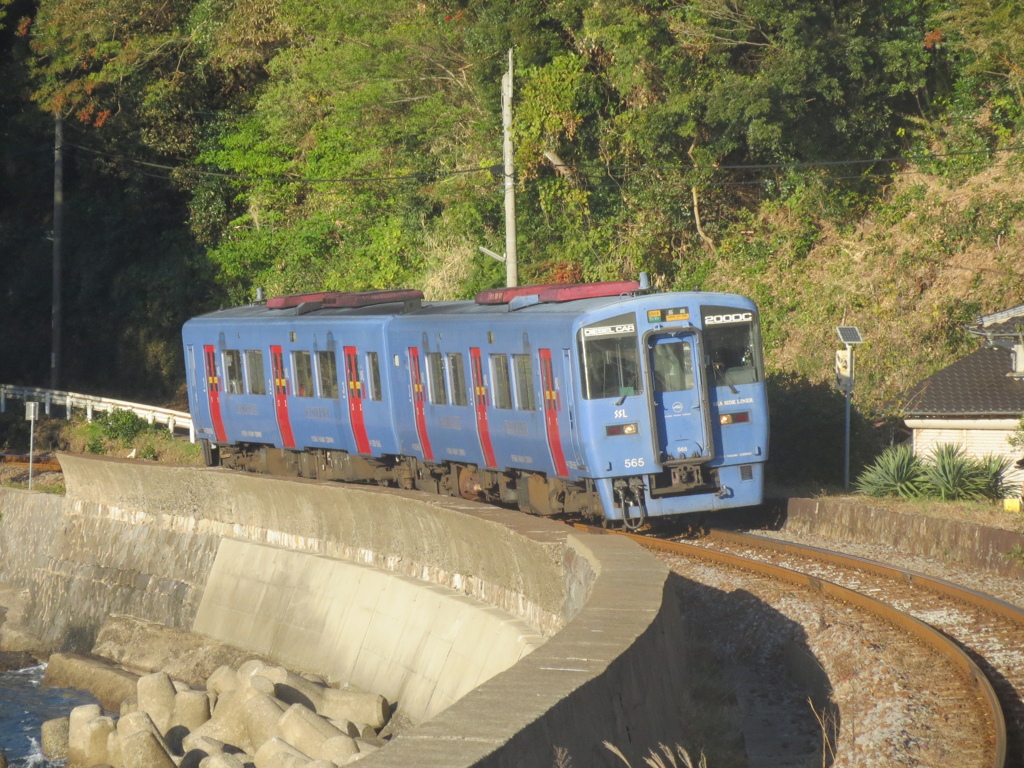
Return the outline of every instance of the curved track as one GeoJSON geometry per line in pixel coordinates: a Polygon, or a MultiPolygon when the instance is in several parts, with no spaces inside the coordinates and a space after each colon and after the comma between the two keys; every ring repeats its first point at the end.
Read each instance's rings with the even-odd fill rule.
{"type": "MultiPolygon", "coordinates": [[[[55,458],[49,457],[37,457],[33,458],[32,463],[33,469],[37,471],[60,472],[61,468],[59,461],[55,458]]],[[[29,467],[29,457],[26,455],[8,454],[0,454],[0,465],[16,467],[29,467]]]]}
{"type": "MultiPolygon", "coordinates": [[[[751,571],[771,579],[783,581],[842,602],[900,629],[908,637],[908,654],[916,652],[909,646],[926,647],[941,657],[955,672],[943,685],[945,694],[953,699],[957,709],[980,707],[975,721],[983,724],[984,734],[974,734],[982,756],[978,765],[994,768],[1023,765],[1021,754],[1022,730],[1021,702],[1018,693],[1024,680],[1024,666],[1015,659],[1000,659],[1000,651],[1024,647],[1024,614],[1013,606],[955,585],[898,568],[842,554],[749,535],[713,531],[698,544],[674,542],[623,533],[647,548],[751,571]]],[[[576,526],[595,533],[610,533],[601,529],[576,526]]]]}

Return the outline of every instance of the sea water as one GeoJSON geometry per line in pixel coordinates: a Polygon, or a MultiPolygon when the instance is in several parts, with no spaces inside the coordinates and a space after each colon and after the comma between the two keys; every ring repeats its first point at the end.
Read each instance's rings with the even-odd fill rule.
{"type": "Polygon", "coordinates": [[[44,758],[40,748],[40,732],[42,723],[48,720],[69,715],[73,708],[82,704],[98,703],[91,695],[83,691],[41,686],[45,664],[20,670],[0,672],[0,751],[6,755],[11,768],[54,768],[65,765],[64,761],[51,761],[44,758]]]}

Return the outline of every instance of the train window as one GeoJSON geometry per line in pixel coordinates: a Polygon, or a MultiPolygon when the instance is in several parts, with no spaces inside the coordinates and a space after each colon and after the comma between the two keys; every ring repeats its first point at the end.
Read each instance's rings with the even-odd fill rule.
{"type": "Polygon", "coordinates": [[[440,353],[427,353],[427,366],[430,402],[433,404],[445,405],[448,401],[445,375],[444,356],[440,353]]]}
{"type": "Polygon", "coordinates": [[[227,393],[232,394],[244,394],[242,361],[241,352],[238,350],[224,350],[223,354],[225,377],[225,388],[227,393]]]}
{"type": "Polygon", "coordinates": [[[263,359],[263,355],[261,350],[246,350],[245,355],[248,389],[249,393],[253,395],[266,395],[266,382],[263,359]]]}
{"type": "Polygon", "coordinates": [[[294,394],[301,397],[310,397],[314,396],[313,383],[312,358],[310,353],[306,351],[296,351],[292,353],[293,359],[293,382],[294,394]]]}
{"type": "Polygon", "coordinates": [[[516,400],[519,409],[530,411],[536,410],[536,404],[533,386],[532,363],[530,355],[513,355],[513,365],[515,373],[516,400]]]}
{"type": "Polygon", "coordinates": [[[382,390],[378,352],[371,351],[367,353],[367,361],[369,372],[369,379],[370,399],[376,401],[382,400],[382,390]]]}
{"type": "Polygon", "coordinates": [[[694,387],[694,381],[691,342],[677,340],[664,340],[654,345],[652,357],[653,365],[654,386],[657,392],[675,392],[689,390],[694,387]]]}
{"type": "Polygon", "coordinates": [[[336,359],[334,351],[317,351],[317,361],[319,376],[320,396],[324,398],[336,399],[339,395],[338,377],[336,359]]]}
{"type": "Polygon", "coordinates": [[[704,327],[704,345],[709,373],[716,385],[728,387],[762,381],[763,376],[757,320],[755,313],[731,307],[711,306],[702,306],[701,311],[704,327]]]}
{"type": "Polygon", "coordinates": [[[464,406],[468,404],[464,363],[462,353],[450,353],[448,356],[448,364],[451,386],[452,404],[458,406],[464,406]]]}
{"type": "Polygon", "coordinates": [[[511,386],[508,363],[508,356],[504,354],[490,354],[492,377],[492,387],[494,403],[494,407],[501,409],[512,409],[512,399],[511,386]]]}
{"type": "Polygon", "coordinates": [[[597,322],[581,329],[578,335],[578,346],[581,363],[581,386],[584,398],[591,399],[631,396],[642,392],[640,373],[638,340],[634,313],[628,313],[597,322]]]}

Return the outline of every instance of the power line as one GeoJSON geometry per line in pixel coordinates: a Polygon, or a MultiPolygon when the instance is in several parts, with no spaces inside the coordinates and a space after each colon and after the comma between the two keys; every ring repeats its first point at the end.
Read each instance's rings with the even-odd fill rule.
{"type": "MultiPolygon", "coordinates": [[[[918,155],[839,160],[799,161],[780,163],[713,165],[676,164],[666,165],[649,164],[610,166],[597,164],[560,164],[553,167],[570,171],[586,172],[595,170],[623,173],[631,171],[689,171],[700,170],[715,171],[766,170],[884,164],[912,164],[958,157],[983,156],[1024,150],[1024,144],[1010,147],[918,155]]],[[[85,152],[149,168],[247,182],[299,183],[314,184],[371,183],[395,182],[488,172],[493,173],[492,166],[405,174],[390,176],[326,177],[256,176],[247,174],[207,170],[186,166],[155,163],[67,142],[64,146],[71,146],[85,152]]],[[[724,185],[756,184],[761,182],[717,182],[724,185]]],[[[858,179],[864,176],[848,176],[841,179],[858,179]]],[[[171,178],[154,174],[144,174],[159,178],[171,178]]],[[[914,173],[894,170],[893,174],[914,173]]]]}
{"type": "MultiPolygon", "coordinates": [[[[319,178],[276,176],[253,176],[245,174],[204,170],[187,166],[176,166],[150,162],[90,148],[68,142],[65,146],[72,146],[88,153],[107,157],[141,166],[174,172],[178,171],[196,175],[208,176],[240,181],[290,183],[361,183],[386,182],[459,175],[490,170],[487,168],[480,168],[457,170],[444,170],[427,173],[415,173],[392,176],[319,178]]],[[[147,174],[159,178],[170,178],[165,176],[158,176],[147,174]]]]}

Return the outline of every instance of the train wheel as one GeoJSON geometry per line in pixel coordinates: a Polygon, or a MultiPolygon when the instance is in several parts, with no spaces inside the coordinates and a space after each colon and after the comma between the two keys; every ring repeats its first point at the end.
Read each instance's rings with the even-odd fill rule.
{"type": "Polygon", "coordinates": [[[458,481],[459,495],[468,500],[480,500],[482,496],[482,488],[476,468],[470,467],[459,467],[458,472],[458,481]]]}

